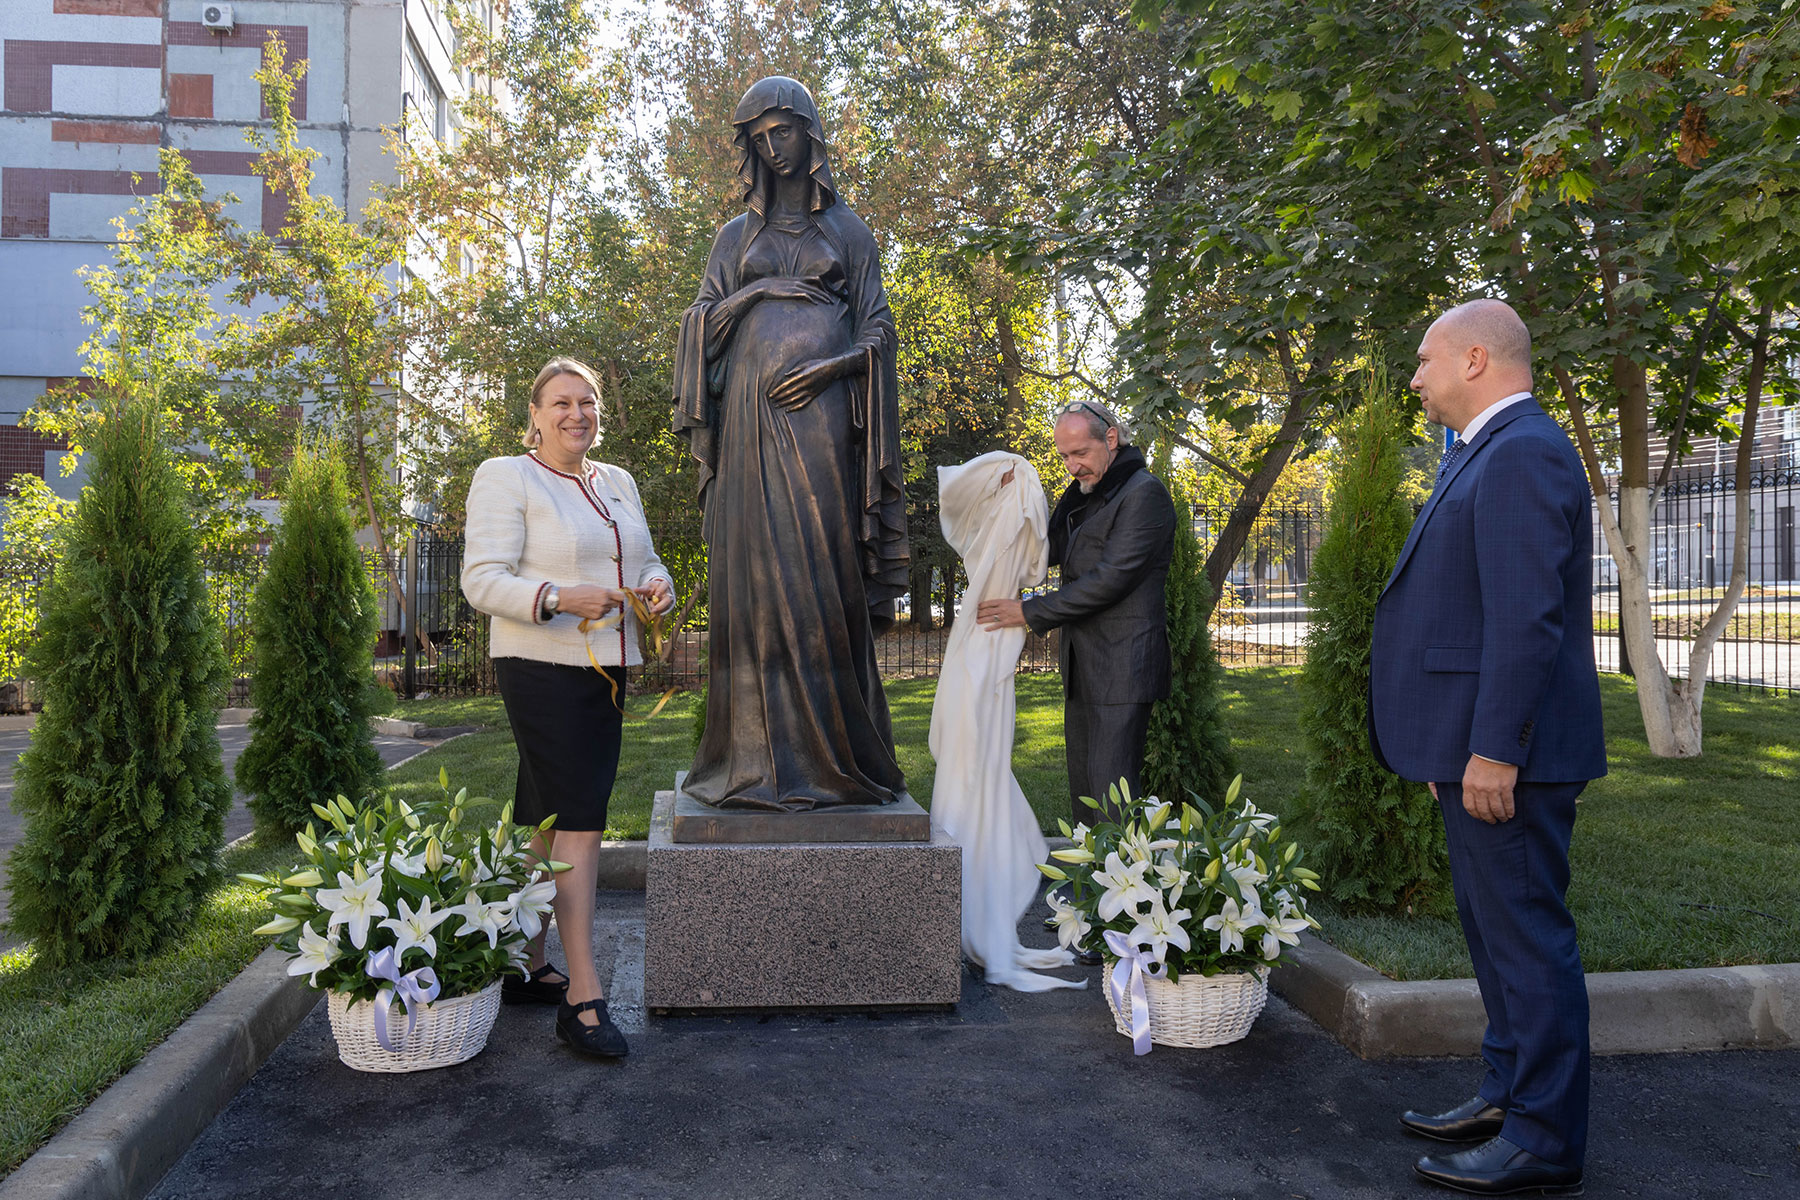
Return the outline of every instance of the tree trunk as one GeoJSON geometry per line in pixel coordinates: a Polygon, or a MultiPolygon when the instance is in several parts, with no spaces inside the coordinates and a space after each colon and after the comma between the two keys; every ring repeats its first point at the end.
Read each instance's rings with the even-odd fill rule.
{"type": "Polygon", "coordinates": [[[996,334],[1000,352],[1001,374],[1006,402],[1006,421],[1002,437],[1004,444],[995,448],[1017,451],[1029,416],[1020,385],[1023,369],[1012,319],[1003,302],[997,302],[995,309],[996,334]]]}
{"type": "Polygon", "coordinates": [[[916,565],[910,570],[910,588],[911,622],[915,628],[929,631],[937,626],[931,611],[932,594],[930,584],[930,568],[916,565]]]}
{"type": "Polygon", "coordinates": [[[1734,520],[1731,573],[1725,595],[1698,633],[1690,649],[1686,686],[1679,689],[1678,730],[1689,736],[1698,756],[1702,742],[1702,706],[1713,650],[1728,625],[1747,586],[1749,561],[1750,479],[1756,439],[1756,427],[1766,369],[1772,305],[1765,305],[1760,311],[1746,383],[1746,394],[1734,472],[1734,520]]]}
{"type": "MultiPolygon", "coordinates": [[[[1290,376],[1288,390],[1289,399],[1282,423],[1275,439],[1265,451],[1231,511],[1206,559],[1205,569],[1210,591],[1197,618],[1204,624],[1208,622],[1224,590],[1229,573],[1243,549],[1269,495],[1289,461],[1302,436],[1317,403],[1316,389],[1290,376]]],[[[1314,366],[1314,372],[1324,371],[1325,366],[1314,366]]]]}

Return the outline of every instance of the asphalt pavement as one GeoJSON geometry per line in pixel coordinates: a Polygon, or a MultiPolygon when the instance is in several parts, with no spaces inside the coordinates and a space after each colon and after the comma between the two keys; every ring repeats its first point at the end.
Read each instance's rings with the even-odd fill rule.
{"type": "MultiPolygon", "coordinates": [[[[318,1194],[401,1200],[485,1200],[494,1195],[649,1198],[948,1200],[952,1197],[1226,1197],[1262,1200],[1352,1200],[1447,1196],[1412,1178],[1411,1163],[1433,1146],[1402,1134],[1395,1120],[1404,1107],[1446,1108],[1468,1097],[1480,1079],[1473,1059],[1359,1061],[1305,1017],[1273,998],[1247,1040],[1211,1050],[1157,1049],[1140,1059],[1112,1028],[1094,968],[1088,990],[1023,995],[966,977],[961,1001],[952,1013],[660,1017],[642,1012],[643,894],[602,892],[595,941],[617,1018],[632,1038],[632,1056],[618,1064],[581,1060],[552,1038],[551,1008],[503,1008],[487,1049],[469,1064],[393,1077],[355,1072],[339,1064],[321,1003],[151,1194],[160,1199],[318,1194]]],[[[1597,1058],[1587,1196],[1683,1199],[1790,1200],[1800,1195],[1800,1050],[1597,1058]]],[[[1024,941],[1041,945],[1040,909],[1020,925],[1024,941]]]]}
{"type": "MultiPolygon", "coordinates": [[[[29,745],[31,734],[29,729],[0,730],[0,921],[4,921],[8,909],[9,889],[6,885],[6,859],[24,834],[24,818],[13,809],[14,771],[18,758],[29,745]]],[[[374,740],[385,765],[391,767],[440,743],[436,741],[376,734],[374,740]]],[[[236,762],[250,740],[247,725],[233,724],[217,726],[227,778],[232,778],[236,762]]],[[[225,820],[225,838],[230,841],[249,833],[254,827],[254,817],[246,806],[244,793],[235,792],[233,806],[225,820]]],[[[18,944],[0,932],[0,950],[18,944]]]]}

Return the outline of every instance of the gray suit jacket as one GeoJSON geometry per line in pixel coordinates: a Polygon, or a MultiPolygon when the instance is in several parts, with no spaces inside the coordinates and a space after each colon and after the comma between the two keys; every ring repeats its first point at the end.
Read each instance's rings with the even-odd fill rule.
{"type": "Polygon", "coordinates": [[[1025,601],[1022,608],[1029,627],[1039,634],[1062,628],[1060,657],[1066,695],[1090,704],[1148,703],[1168,697],[1170,679],[1165,590],[1177,515],[1165,486],[1149,469],[1135,470],[1070,533],[1065,522],[1053,521],[1049,534],[1049,561],[1063,569],[1060,589],[1025,601]]]}

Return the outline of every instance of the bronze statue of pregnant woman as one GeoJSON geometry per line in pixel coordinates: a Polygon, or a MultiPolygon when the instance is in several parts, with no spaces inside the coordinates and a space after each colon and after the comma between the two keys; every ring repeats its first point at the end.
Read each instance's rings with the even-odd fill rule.
{"type": "Polygon", "coordinates": [[[907,584],[907,549],[898,431],[895,335],[872,234],[835,194],[816,108],[804,85],[773,76],[751,87],[733,115],[746,211],[719,230],[696,302],[682,317],[675,370],[674,424],[699,464],[703,530],[709,553],[709,685],[705,730],[685,786],[689,794],[714,806],[802,811],[831,806],[889,804],[903,792],[873,641],[907,584]]]}

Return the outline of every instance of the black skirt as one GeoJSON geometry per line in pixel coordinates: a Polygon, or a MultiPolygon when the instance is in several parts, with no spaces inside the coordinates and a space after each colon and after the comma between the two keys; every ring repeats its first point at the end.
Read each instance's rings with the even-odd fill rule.
{"type": "Polygon", "coordinates": [[[624,697],[626,668],[607,667],[604,674],[591,668],[513,657],[495,658],[496,677],[518,751],[519,763],[513,820],[531,826],[554,814],[553,832],[604,831],[608,805],[619,761],[623,715],[610,680],[616,680],[620,702],[624,697]]]}

